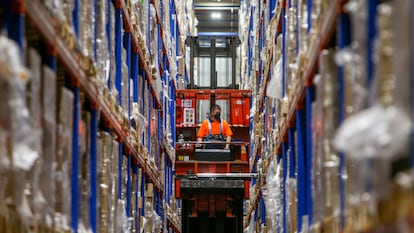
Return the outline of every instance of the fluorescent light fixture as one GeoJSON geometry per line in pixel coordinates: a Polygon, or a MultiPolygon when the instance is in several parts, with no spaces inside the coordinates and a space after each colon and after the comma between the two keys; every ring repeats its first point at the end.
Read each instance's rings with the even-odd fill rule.
{"type": "Polygon", "coordinates": [[[220,19],[221,17],[221,13],[220,13],[215,12],[211,14],[211,17],[214,19],[220,19]]]}

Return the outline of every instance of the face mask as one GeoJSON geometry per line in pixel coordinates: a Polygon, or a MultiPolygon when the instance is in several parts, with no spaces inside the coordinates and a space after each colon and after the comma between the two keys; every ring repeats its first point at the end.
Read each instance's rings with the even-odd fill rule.
{"type": "Polygon", "coordinates": [[[214,116],[215,119],[219,120],[220,118],[220,113],[216,113],[214,116]]]}

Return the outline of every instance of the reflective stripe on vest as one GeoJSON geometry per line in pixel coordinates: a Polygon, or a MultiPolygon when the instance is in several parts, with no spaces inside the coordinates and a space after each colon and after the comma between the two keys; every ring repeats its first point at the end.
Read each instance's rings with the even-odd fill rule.
{"type": "MultiPolygon", "coordinates": [[[[213,135],[212,132],[211,122],[209,118],[208,120],[208,124],[209,132],[210,135],[213,135]]],[[[222,134],[223,120],[221,120],[220,123],[220,134],[219,132],[220,136],[222,134]]]]}

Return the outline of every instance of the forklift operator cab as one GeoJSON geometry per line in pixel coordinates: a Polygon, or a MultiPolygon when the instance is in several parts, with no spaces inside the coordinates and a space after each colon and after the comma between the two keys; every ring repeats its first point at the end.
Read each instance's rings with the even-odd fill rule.
{"type": "Polygon", "coordinates": [[[228,122],[220,117],[221,113],[221,109],[219,105],[213,105],[210,109],[210,115],[207,119],[203,121],[199,130],[197,134],[197,141],[199,142],[203,141],[209,144],[198,145],[198,147],[195,151],[195,156],[197,160],[215,160],[213,161],[227,160],[227,161],[232,159],[230,149],[231,136],[233,135],[232,131],[229,126],[228,122]]]}
{"type": "Polygon", "coordinates": [[[227,121],[221,118],[221,109],[219,105],[213,105],[210,109],[210,115],[207,119],[203,121],[199,130],[197,134],[197,141],[199,142],[203,141],[208,142],[212,142],[212,144],[204,144],[203,149],[222,149],[229,150],[230,148],[231,137],[233,133],[227,121]],[[215,144],[213,142],[219,142],[215,144]],[[221,142],[226,142],[225,144],[221,142]]]}

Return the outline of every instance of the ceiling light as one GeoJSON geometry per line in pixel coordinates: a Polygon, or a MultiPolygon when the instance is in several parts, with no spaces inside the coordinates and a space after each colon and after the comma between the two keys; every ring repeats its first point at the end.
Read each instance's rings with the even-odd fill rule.
{"type": "Polygon", "coordinates": [[[214,19],[220,19],[221,17],[221,13],[220,13],[215,12],[211,14],[211,17],[214,19]]]}

